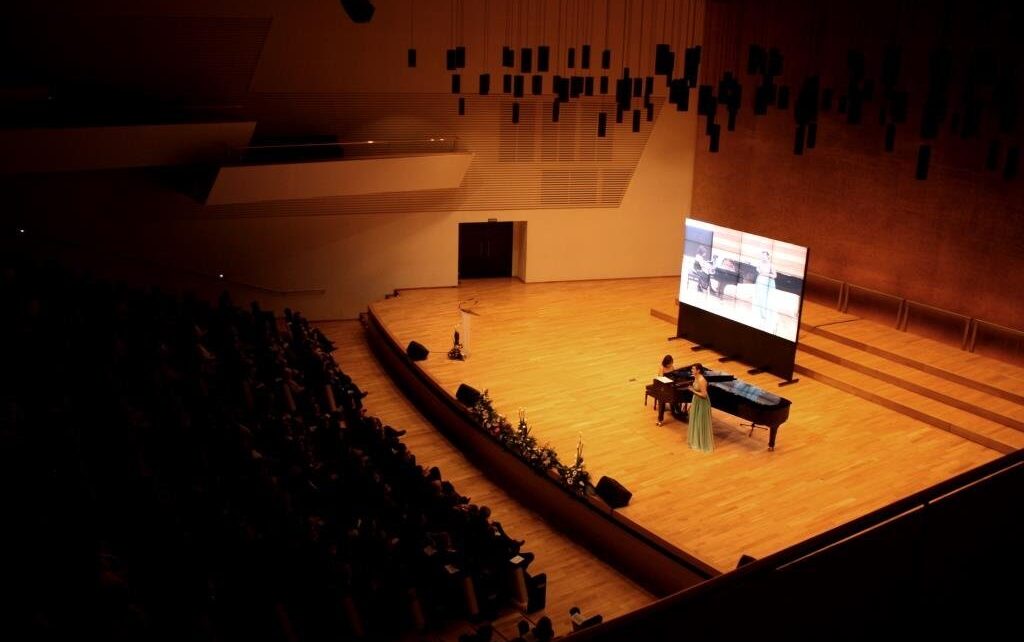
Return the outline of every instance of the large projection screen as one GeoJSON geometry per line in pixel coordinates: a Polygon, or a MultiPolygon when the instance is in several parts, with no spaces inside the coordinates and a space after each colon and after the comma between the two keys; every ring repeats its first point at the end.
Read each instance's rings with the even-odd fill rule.
{"type": "Polygon", "coordinates": [[[801,311],[808,251],[806,247],[687,218],[679,294],[679,335],[787,379],[791,379],[801,311]]]}

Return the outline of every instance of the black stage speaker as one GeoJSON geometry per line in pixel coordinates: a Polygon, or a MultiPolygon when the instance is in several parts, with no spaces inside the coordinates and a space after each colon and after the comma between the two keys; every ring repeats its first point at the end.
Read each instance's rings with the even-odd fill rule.
{"type": "Polygon", "coordinates": [[[408,344],[406,352],[408,356],[414,361],[421,361],[426,359],[429,353],[428,349],[417,341],[412,341],[408,344]]]}
{"type": "Polygon", "coordinates": [[[462,403],[468,407],[474,406],[481,397],[481,393],[474,388],[465,384],[460,384],[459,388],[457,389],[456,398],[462,403]]]}
{"type": "Polygon", "coordinates": [[[626,490],[618,481],[606,476],[602,476],[599,481],[596,487],[597,494],[612,508],[618,508],[628,505],[632,495],[630,491],[626,490]]]}

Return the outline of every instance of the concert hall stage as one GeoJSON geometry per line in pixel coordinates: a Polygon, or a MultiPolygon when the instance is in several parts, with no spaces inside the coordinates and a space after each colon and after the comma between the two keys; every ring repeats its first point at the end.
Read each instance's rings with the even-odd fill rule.
{"type": "MultiPolygon", "coordinates": [[[[667,341],[675,332],[676,277],[527,284],[511,279],[470,281],[451,288],[405,290],[371,306],[372,313],[400,347],[417,340],[431,351],[418,366],[452,396],[462,382],[489,393],[496,408],[514,422],[521,407],[539,443],[547,442],[570,464],[580,435],[592,481],[610,475],[633,493],[631,503],[619,512],[657,536],[721,572],[733,569],[742,554],[764,557],[1024,445],[1024,370],[957,350],[901,333],[903,344],[887,334],[893,330],[805,301],[797,361],[798,383],[780,388],[778,378],[768,374],[747,375],[747,364],[719,361],[720,355],[708,350],[694,351],[686,340],[667,341]],[[737,417],[714,411],[715,453],[691,452],[685,441],[686,424],[670,419],[658,428],[652,404],[645,405],[644,393],[666,352],[680,365],[697,360],[792,400],[791,416],[779,429],[775,451],[767,450],[767,431],[748,431],[737,417]],[[446,359],[461,305],[472,307],[469,356],[464,362],[446,359]],[[947,378],[915,368],[912,362],[962,364],[984,386],[964,387],[955,372],[947,378]],[[892,355],[909,345],[902,361],[855,346],[884,344],[892,355]]],[[[401,420],[371,407],[383,419],[401,428],[401,420]]]]}

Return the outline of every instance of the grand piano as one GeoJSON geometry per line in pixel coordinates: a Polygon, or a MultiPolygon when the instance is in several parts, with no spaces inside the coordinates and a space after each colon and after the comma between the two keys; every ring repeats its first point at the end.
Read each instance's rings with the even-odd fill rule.
{"type": "MultiPolygon", "coordinates": [[[[705,370],[704,375],[708,383],[708,394],[711,407],[750,421],[751,435],[755,426],[769,429],[769,450],[774,450],[778,427],[788,419],[791,401],[773,394],[746,382],[737,379],[731,374],[719,371],[705,370]]],[[[688,387],[692,382],[691,365],[670,372],[663,376],[671,381],[666,382],[656,378],[646,389],[646,395],[654,398],[658,412],[658,424],[663,423],[666,406],[672,408],[692,401],[693,393],[688,387]]]]}

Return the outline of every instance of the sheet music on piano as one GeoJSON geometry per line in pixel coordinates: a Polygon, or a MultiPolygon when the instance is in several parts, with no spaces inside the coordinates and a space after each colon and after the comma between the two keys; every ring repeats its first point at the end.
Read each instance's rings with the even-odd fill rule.
{"type": "Polygon", "coordinates": [[[654,379],[657,381],[664,384],[670,384],[674,382],[671,378],[664,376],[659,376],[654,379]]]}

